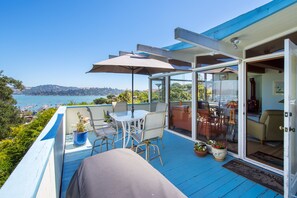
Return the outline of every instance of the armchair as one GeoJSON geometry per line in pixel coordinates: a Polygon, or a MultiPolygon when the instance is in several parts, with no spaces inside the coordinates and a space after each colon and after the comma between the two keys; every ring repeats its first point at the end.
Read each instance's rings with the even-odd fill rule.
{"type": "Polygon", "coordinates": [[[284,122],[284,114],[283,110],[268,110],[264,111],[260,118],[259,122],[257,122],[253,120],[247,119],[247,134],[252,136],[260,140],[262,145],[265,141],[283,141],[283,131],[279,129],[279,126],[283,126],[284,122]]]}
{"type": "Polygon", "coordinates": [[[165,103],[158,102],[156,106],[156,108],[155,112],[166,112],[167,108],[167,104],[165,103]]]}
{"type": "Polygon", "coordinates": [[[173,106],[171,109],[172,123],[173,128],[177,128],[189,131],[193,130],[192,129],[192,114],[191,107],[190,107],[187,105],[183,105],[181,106],[173,106]]]}

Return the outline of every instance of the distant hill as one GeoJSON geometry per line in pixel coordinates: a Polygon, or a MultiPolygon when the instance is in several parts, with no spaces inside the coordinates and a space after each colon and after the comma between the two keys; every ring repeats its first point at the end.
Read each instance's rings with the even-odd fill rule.
{"type": "Polygon", "coordinates": [[[52,95],[71,96],[75,96],[94,95],[100,95],[102,96],[112,94],[117,95],[123,92],[124,90],[117,89],[111,88],[86,88],[70,87],[55,85],[41,85],[39,86],[27,88],[21,92],[15,92],[15,94],[34,95],[52,95]]]}

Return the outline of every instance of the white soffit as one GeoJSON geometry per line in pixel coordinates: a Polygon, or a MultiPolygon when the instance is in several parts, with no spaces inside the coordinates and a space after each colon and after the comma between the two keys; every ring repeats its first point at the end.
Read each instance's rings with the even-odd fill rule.
{"type": "Polygon", "coordinates": [[[297,4],[293,5],[288,7],[254,24],[223,39],[226,42],[230,42],[231,38],[238,37],[240,41],[239,46],[244,49],[249,49],[258,45],[265,43],[278,37],[285,36],[283,35],[291,33],[297,30],[297,4]]]}

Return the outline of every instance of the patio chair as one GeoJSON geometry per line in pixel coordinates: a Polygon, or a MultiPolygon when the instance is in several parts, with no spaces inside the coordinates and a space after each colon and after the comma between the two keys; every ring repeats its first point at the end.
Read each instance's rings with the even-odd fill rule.
{"type": "Polygon", "coordinates": [[[156,106],[156,108],[155,112],[166,112],[167,108],[167,104],[165,103],[158,102],[156,106]]]}
{"type": "MultiPolygon", "coordinates": [[[[167,112],[167,104],[165,103],[158,102],[156,106],[156,108],[155,112],[167,112]]],[[[165,147],[163,143],[163,142],[162,138],[158,138],[157,140],[157,144],[160,139],[162,146],[163,150],[165,147]]]]}
{"type": "Polygon", "coordinates": [[[96,147],[100,147],[100,152],[102,152],[102,146],[105,145],[106,145],[106,150],[110,149],[108,147],[109,143],[112,147],[113,148],[115,148],[114,141],[117,134],[117,131],[112,127],[111,123],[106,123],[104,118],[104,114],[102,112],[102,116],[98,118],[94,118],[92,111],[90,107],[86,107],[88,112],[89,112],[90,118],[90,124],[93,129],[93,133],[94,132],[96,136],[96,140],[93,143],[91,155],[92,156],[94,151],[96,151],[95,149],[96,147]],[[97,143],[98,141],[102,141],[98,144],[97,143]],[[111,143],[109,142],[110,140],[111,142],[111,143]]]}
{"type": "MultiPolygon", "coordinates": [[[[112,111],[115,112],[123,112],[128,111],[128,107],[127,102],[112,102],[112,111]]],[[[116,128],[117,133],[119,133],[119,125],[121,125],[121,123],[114,120],[112,120],[113,124],[116,128]]],[[[118,140],[118,137],[117,138],[118,140]]]]}
{"type": "Polygon", "coordinates": [[[113,113],[114,112],[123,112],[128,110],[128,107],[127,102],[112,102],[113,113]]]}
{"type": "Polygon", "coordinates": [[[144,120],[144,126],[142,130],[137,133],[133,133],[131,134],[132,140],[132,149],[134,144],[134,139],[138,144],[135,150],[137,152],[138,152],[138,148],[142,146],[145,146],[145,157],[147,161],[149,161],[159,157],[162,166],[164,165],[163,164],[159,148],[157,144],[152,144],[152,141],[159,140],[157,139],[162,139],[164,131],[165,123],[165,112],[152,112],[147,114],[144,120]],[[158,151],[158,154],[152,158],[150,158],[150,146],[154,148],[154,152],[158,151]]]}

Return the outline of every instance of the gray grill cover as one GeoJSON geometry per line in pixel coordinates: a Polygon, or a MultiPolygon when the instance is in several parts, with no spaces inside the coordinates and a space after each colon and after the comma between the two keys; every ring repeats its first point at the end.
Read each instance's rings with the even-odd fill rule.
{"type": "Polygon", "coordinates": [[[129,149],[115,149],[110,151],[93,156],[85,159],[77,170],[72,178],[67,191],[67,196],[72,198],[79,197],[89,198],[96,197],[126,197],[124,198],[139,197],[143,198],[150,197],[166,197],[170,198],[179,197],[187,197],[179,190],[159,172],[140,156],[129,149]]]}

